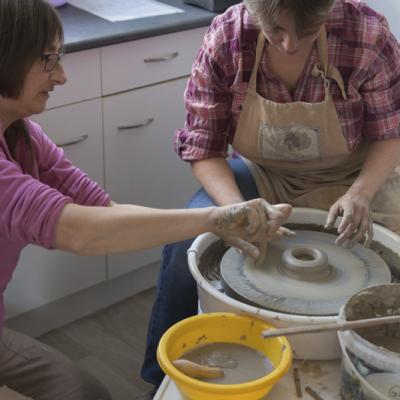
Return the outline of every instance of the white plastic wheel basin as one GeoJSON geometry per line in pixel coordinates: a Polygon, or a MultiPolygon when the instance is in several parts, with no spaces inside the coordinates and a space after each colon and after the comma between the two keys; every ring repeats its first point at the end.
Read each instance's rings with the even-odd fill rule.
{"type": "MultiPolygon", "coordinates": [[[[199,269],[200,258],[209,247],[209,246],[221,239],[210,233],[206,233],[196,238],[188,252],[188,262],[190,270],[197,283],[200,310],[204,312],[217,312],[222,311],[251,314],[265,320],[277,327],[286,327],[335,322],[338,316],[314,316],[286,314],[263,309],[241,302],[228,296],[210,283],[202,274],[199,269]]],[[[290,340],[295,358],[310,360],[322,360],[337,359],[341,357],[341,351],[336,331],[303,335],[294,335],[288,338],[290,340]]],[[[327,212],[315,209],[294,208],[287,223],[295,224],[325,226],[327,212]]],[[[374,240],[400,257],[400,237],[382,226],[374,224],[374,240]]]]}

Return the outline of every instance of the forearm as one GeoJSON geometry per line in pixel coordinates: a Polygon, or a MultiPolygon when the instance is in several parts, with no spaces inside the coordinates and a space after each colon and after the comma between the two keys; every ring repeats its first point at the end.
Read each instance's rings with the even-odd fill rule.
{"type": "Polygon", "coordinates": [[[57,227],[56,238],[56,248],[69,251],[83,255],[95,255],[134,251],[160,245],[166,243],[171,243],[192,237],[207,231],[214,231],[215,217],[213,207],[193,210],[164,210],[154,209],[132,205],[114,204],[110,207],[94,207],[69,204],[63,210],[57,227]]]}
{"type": "Polygon", "coordinates": [[[400,162],[400,139],[390,139],[388,140],[375,141],[370,144],[366,159],[359,175],[350,188],[349,191],[362,194],[371,200],[382,186],[391,173],[400,162]]]}
{"type": "Polygon", "coordinates": [[[226,159],[222,158],[210,158],[208,159],[192,162],[192,171],[194,175],[208,194],[213,198],[217,205],[227,205],[237,203],[244,200],[235,180],[234,175],[226,159]]]}

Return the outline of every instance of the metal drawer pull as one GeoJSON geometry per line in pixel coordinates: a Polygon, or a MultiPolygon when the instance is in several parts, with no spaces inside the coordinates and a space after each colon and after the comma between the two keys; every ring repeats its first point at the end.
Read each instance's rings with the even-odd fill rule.
{"type": "Polygon", "coordinates": [[[84,134],[79,137],[80,138],[74,139],[72,140],[67,142],[57,143],[55,144],[59,147],[65,147],[76,144],[83,142],[88,139],[89,134],[84,134]]]}
{"type": "Polygon", "coordinates": [[[176,58],[179,54],[179,52],[174,52],[163,56],[155,57],[149,57],[144,59],[145,64],[146,63],[157,62],[167,61],[176,58]]]}
{"type": "Polygon", "coordinates": [[[145,127],[150,125],[154,120],[155,119],[151,117],[149,118],[136,124],[130,125],[126,125],[118,126],[118,130],[121,131],[135,129],[145,127]]]}

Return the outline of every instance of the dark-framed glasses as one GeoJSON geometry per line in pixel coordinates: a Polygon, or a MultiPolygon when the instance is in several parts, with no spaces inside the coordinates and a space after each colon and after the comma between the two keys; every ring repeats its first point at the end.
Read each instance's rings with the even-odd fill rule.
{"type": "Polygon", "coordinates": [[[42,56],[44,60],[44,70],[47,72],[51,72],[55,68],[62,58],[64,54],[64,52],[63,51],[56,53],[52,53],[42,54],[42,56]]]}

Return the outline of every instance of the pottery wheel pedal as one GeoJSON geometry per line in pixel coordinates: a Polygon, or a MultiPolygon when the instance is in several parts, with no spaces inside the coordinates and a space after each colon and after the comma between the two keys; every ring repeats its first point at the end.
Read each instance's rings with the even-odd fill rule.
{"type": "Polygon", "coordinates": [[[229,249],[222,258],[220,266],[223,287],[228,295],[241,301],[259,307],[279,312],[291,314],[320,316],[325,315],[337,315],[340,308],[351,295],[364,288],[373,285],[391,282],[391,271],[383,259],[373,251],[358,243],[351,249],[335,245],[336,235],[312,231],[298,230],[295,237],[286,237],[269,242],[266,258],[256,266],[252,259],[244,255],[240,255],[233,249],[229,249]]]}

